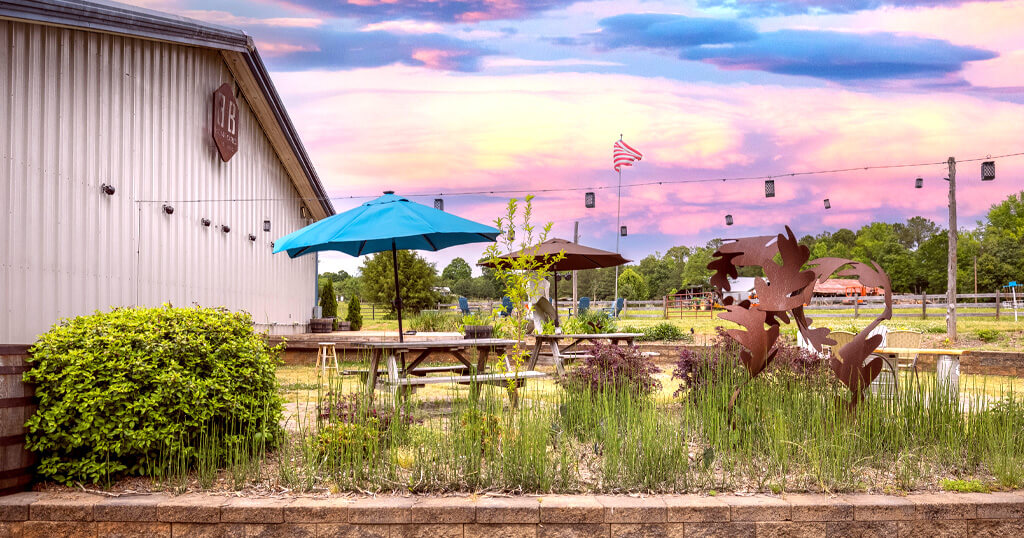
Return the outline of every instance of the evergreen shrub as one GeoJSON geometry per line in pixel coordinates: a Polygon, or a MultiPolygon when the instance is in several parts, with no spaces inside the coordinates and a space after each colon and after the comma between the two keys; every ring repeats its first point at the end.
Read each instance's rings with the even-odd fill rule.
{"type": "Polygon", "coordinates": [[[198,443],[211,431],[232,432],[222,438],[224,443],[257,442],[269,448],[279,439],[282,408],[275,372],[282,346],[272,348],[254,331],[251,315],[212,308],[174,308],[167,305],[157,308],[125,308],[64,320],[46,333],[32,346],[25,381],[35,384],[39,410],[27,422],[26,446],[39,455],[38,474],[62,484],[95,483],[123,475],[159,476],[168,457],[187,462],[197,458],[198,443]]]}

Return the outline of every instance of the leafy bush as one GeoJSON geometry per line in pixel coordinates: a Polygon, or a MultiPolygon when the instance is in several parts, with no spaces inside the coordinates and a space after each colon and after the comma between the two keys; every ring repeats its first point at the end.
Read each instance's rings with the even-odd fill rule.
{"type": "MultiPolygon", "coordinates": [[[[699,389],[714,381],[729,378],[735,379],[738,372],[744,369],[738,357],[742,347],[719,327],[713,344],[702,350],[696,351],[686,348],[680,350],[680,355],[671,378],[680,380],[681,384],[674,394],[678,396],[690,389],[699,389]]],[[[793,375],[805,380],[828,378],[825,374],[830,371],[826,358],[799,347],[780,342],[776,356],[768,367],[767,372],[776,374],[793,375]]]]}
{"type": "Polygon", "coordinates": [[[563,331],[568,334],[599,334],[616,332],[617,328],[614,320],[605,311],[592,309],[566,319],[563,324],[563,331]]]}
{"type": "Polygon", "coordinates": [[[623,327],[622,332],[642,333],[643,336],[637,338],[638,341],[676,341],[693,342],[693,335],[685,332],[679,327],[669,322],[663,322],[656,325],[641,328],[631,327],[623,327]]]}
{"type": "MultiPolygon", "coordinates": [[[[253,331],[251,315],[210,308],[124,308],[63,321],[44,334],[31,350],[31,370],[24,375],[25,381],[35,384],[40,408],[27,422],[27,447],[39,455],[38,474],[63,484],[78,482],[91,483],[122,474],[151,475],[159,473],[161,457],[172,451],[180,461],[195,458],[198,440],[210,429],[234,432],[253,432],[246,436],[269,446],[277,439],[282,411],[275,372],[281,347],[270,348],[262,337],[253,331]]],[[[229,435],[225,442],[238,444],[229,435]]]]}
{"type": "Polygon", "coordinates": [[[445,312],[429,311],[423,311],[409,319],[409,327],[414,330],[418,331],[433,332],[453,332],[458,331],[461,327],[460,319],[456,316],[445,312]]]}
{"type": "Polygon", "coordinates": [[[327,279],[321,291],[319,305],[322,311],[322,316],[326,318],[333,318],[337,316],[337,307],[338,309],[337,299],[335,295],[332,281],[327,279]]]}
{"type": "Polygon", "coordinates": [[[925,332],[929,334],[941,334],[946,333],[947,329],[945,326],[931,326],[927,328],[926,327],[925,332]]]}
{"type": "Polygon", "coordinates": [[[599,392],[624,391],[644,395],[649,394],[660,388],[661,384],[654,376],[662,370],[658,367],[635,346],[620,346],[598,343],[593,346],[591,354],[585,358],[580,366],[571,370],[563,382],[566,388],[575,391],[586,389],[599,392]]]}
{"type": "Polygon", "coordinates": [[[978,493],[989,493],[991,489],[977,480],[951,479],[941,479],[940,484],[941,488],[946,491],[953,491],[963,493],[969,493],[973,492],[978,493]]]}
{"type": "Polygon", "coordinates": [[[358,331],[362,328],[363,320],[361,313],[361,306],[358,297],[352,296],[349,301],[346,319],[350,324],[350,329],[353,331],[358,331]]]}
{"type": "Polygon", "coordinates": [[[981,329],[976,332],[977,337],[984,342],[989,343],[995,342],[999,339],[1000,333],[998,330],[992,329],[981,329]]]}

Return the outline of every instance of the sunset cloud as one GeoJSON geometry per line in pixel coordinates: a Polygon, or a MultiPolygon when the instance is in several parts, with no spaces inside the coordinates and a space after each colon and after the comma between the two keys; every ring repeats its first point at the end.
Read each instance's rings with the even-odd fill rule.
{"type": "Polygon", "coordinates": [[[877,79],[935,78],[961,71],[966,63],[995,58],[997,53],[973,47],[958,46],[944,40],[877,32],[865,34],[844,32],[788,29],[759,33],[748,23],[740,21],[691,17],[667,14],[628,14],[602,19],[599,23],[602,31],[592,34],[595,42],[606,48],[632,47],[665,50],[677,54],[681,59],[707,62],[727,70],[753,70],[785,75],[799,75],[838,81],[877,79]]]}
{"type": "Polygon", "coordinates": [[[865,11],[888,7],[916,7],[957,6],[969,2],[998,2],[1003,0],[700,0],[698,5],[708,8],[726,8],[735,10],[746,15],[753,16],[787,15],[813,13],[847,13],[859,11],[865,11]]]}
{"type": "Polygon", "coordinates": [[[505,19],[515,19],[524,18],[547,10],[564,7],[573,3],[576,0],[449,0],[442,2],[429,0],[289,0],[289,4],[305,7],[330,16],[368,20],[409,19],[448,22],[476,22],[505,19]]]}

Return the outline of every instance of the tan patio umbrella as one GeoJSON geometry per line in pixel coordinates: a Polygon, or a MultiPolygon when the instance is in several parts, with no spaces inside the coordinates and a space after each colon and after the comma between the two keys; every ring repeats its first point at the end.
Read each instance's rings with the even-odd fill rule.
{"type": "MultiPolygon", "coordinates": [[[[564,258],[554,264],[551,268],[555,274],[554,283],[554,304],[557,324],[557,288],[558,282],[557,273],[563,271],[583,270],[618,266],[631,262],[617,253],[594,248],[558,238],[553,238],[542,243],[537,247],[535,253],[533,248],[529,249],[531,255],[541,258],[557,255],[560,251],[564,253],[564,258]]],[[[500,256],[499,259],[515,259],[523,255],[523,250],[500,256]]],[[[489,267],[495,267],[494,263],[485,260],[478,265],[489,267]]]]}

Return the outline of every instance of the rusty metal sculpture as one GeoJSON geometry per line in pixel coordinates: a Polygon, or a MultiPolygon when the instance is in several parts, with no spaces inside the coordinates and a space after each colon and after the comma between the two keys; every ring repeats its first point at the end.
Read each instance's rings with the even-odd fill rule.
{"type": "MultiPolygon", "coordinates": [[[[804,314],[804,306],[810,303],[815,282],[824,282],[834,275],[858,280],[862,285],[884,289],[885,310],[876,319],[831,357],[830,366],[837,378],[853,392],[850,407],[855,407],[861,399],[863,391],[882,370],[883,360],[876,356],[868,359],[881,343],[882,335],[868,336],[882,321],[892,317],[892,294],[888,275],[875,263],[868,264],[840,258],[821,258],[809,261],[809,248],[798,243],[791,229],[787,226],[785,235],[752,237],[729,240],[714,253],[715,258],[707,267],[714,271],[711,281],[721,295],[730,290],[729,278],[738,277],[738,267],[757,266],[762,268],[766,278],[756,278],[754,287],[758,304],[745,300],[736,303],[732,297],[723,298],[723,304],[727,311],[719,317],[740,324],[744,329],[730,329],[725,332],[743,346],[739,357],[753,378],[762,372],[774,359],[778,350],[777,343],[781,323],[789,323],[791,315],[803,337],[820,353],[823,345],[836,345],[836,341],[829,338],[829,328],[811,328],[812,320],[804,314]]],[[[730,402],[731,408],[740,392],[738,387],[730,402]]]]}

